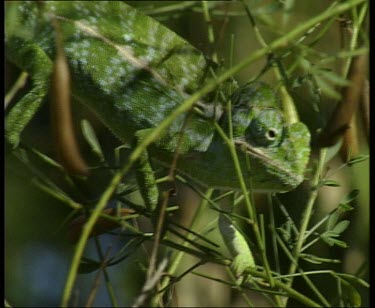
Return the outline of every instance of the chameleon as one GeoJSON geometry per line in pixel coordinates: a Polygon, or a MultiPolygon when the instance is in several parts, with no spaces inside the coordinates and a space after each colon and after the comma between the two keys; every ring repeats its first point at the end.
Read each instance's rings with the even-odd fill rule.
{"type": "MultiPolygon", "coordinates": [[[[9,4],[5,16],[7,58],[31,77],[32,89],[11,108],[6,119],[6,139],[13,147],[17,147],[23,130],[42,104],[49,90],[54,59],[56,55],[55,32],[51,19],[55,18],[59,23],[63,39],[63,49],[68,62],[72,83],[71,95],[92,110],[103,123],[123,142],[136,144],[203,84],[214,77],[211,72],[213,68],[212,62],[188,42],[157,21],[122,2],[58,2],[48,1],[41,3],[28,1],[9,4]]],[[[170,164],[175,152],[178,151],[177,172],[204,186],[222,189],[239,190],[240,184],[229,149],[215,127],[216,123],[227,133],[231,122],[234,142],[241,169],[249,180],[253,191],[287,192],[293,189],[302,182],[310,151],[310,136],[308,128],[301,122],[289,123],[283,113],[278,95],[268,84],[260,81],[253,81],[237,88],[232,94],[225,94],[225,101],[216,95],[208,95],[197,102],[191,111],[178,117],[153,144],[149,146],[140,162],[142,170],[137,177],[144,201],[153,209],[157,203],[158,195],[149,157],[164,164],[170,164]],[[231,112],[225,109],[227,100],[231,100],[231,112]]],[[[233,264],[239,274],[248,266],[255,266],[252,254],[243,236],[227,216],[220,214],[219,228],[234,259],[233,264]]]]}

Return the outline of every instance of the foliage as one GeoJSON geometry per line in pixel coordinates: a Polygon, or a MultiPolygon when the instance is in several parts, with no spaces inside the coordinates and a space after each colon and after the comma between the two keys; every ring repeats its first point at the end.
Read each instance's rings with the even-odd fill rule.
{"type": "MultiPolygon", "coordinates": [[[[65,275],[58,284],[51,284],[57,295],[48,299],[50,305],[57,305],[62,296],[79,305],[100,305],[117,306],[132,305],[139,306],[148,301],[154,305],[211,305],[284,306],[295,304],[309,306],[360,306],[368,301],[367,283],[368,265],[366,248],[356,243],[358,235],[364,243],[368,240],[368,229],[361,228],[367,215],[358,216],[368,205],[368,176],[356,176],[356,172],[365,172],[368,155],[360,154],[341,164],[339,158],[326,162],[327,150],[315,146],[319,130],[328,120],[328,114],[341,96],[340,88],[348,85],[347,74],[351,58],[368,52],[366,21],[367,1],[333,1],[329,6],[323,1],[296,2],[292,1],[243,1],[234,3],[224,2],[129,3],[143,12],[163,22],[204,52],[219,65],[216,81],[204,85],[191,96],[197,99],[210,92],[219,84],[221,89],[234,87],[236,83],[224,83],[234,77],[241,83],[260,78],[273,83],[280,91],[285,109],[290,117],[295,117],[294,102],[301,120],[309,126],[313,139],[313,153],[304,183],[293,192],[282,194],[267,193],[266,196],[246,191],[246,183],[242,191],[206,190],[178,174],[172,184],[169,177],[174,170],[154,165],[166,214],[163,227],[150,233],[150,224],[158,221],[162,215],[156,217],[143,206],[130,163],[136,160],[166,126],[162,124],[141,146],[133,150],[127,145],[123,145],[82,106],[74,106],[75,124],[81,124],[82,136],[80,140],[90,163],[92,175],[87,178],[68,175],[54,157],[45,106],[34,118],[23,134],[17,149],[6,148],[6,246],[7,282],[6,298],[10,305],[39,305],[50,290],[39,282],[49,278],[41,268],[35,287],[26,283],[31,272],[21,264],[34,262],[43,269],[43,251],[57,253],[63,260],[57,266],[65,275]],[[249,270],[242,282],[233,270],[228,252],[223,248],[216,229],[218,213],[222,212],[222,204],[232,204],[236,211],[228,215],[240,229],[250,245],[257,267],[249,270]],[[189,295],[186,281],[198,277],[190,288],[203,281],[203,285],[225,286],[225,291],[216,301],[208,295],[199,301],[199,288],[189,295]],[[91,233],[80,227],[94,215],[105,230],[98,230],[93,219],[91,227],[101,236],[91,236],[89,241],[82,240],[81,232],[91,233]],[[26,303],[15,294],[21,288],[25,290],[26,303]],[[74,246],[65,239],[67,233],[78,242],[74,246]],[[332,201],[328,198],[337,190],[340,199],[332,201]],[[198,26],[203,29],[200,34],[186,29],[198,26]],[[148,274],[152,261],[155,270],[152,276],[148,274]],[[40,261],[38,255],[32,247],[40,247],[40,261]],[[102,211],[108,204],[115,211],[102,211]],[[103,275],[105,290],[100,287],[103,275]],[[198,196],[200,202],[189,201],[198,196]],[[152,293],[156,285],[160,293],[152,293]],[[357,252],[359,259],[351,256],[357,252]],[[337,36],[337,27],[342,33],[337,36]]],[[[8,100],[10,109],[27,90],[9,82],[8,100]]],[[[15,68],[11,68],[7,72],[10,81],[15,68]]],[[[220,131],[230,147],[230,138],[220,131]]],[[[188,99],[186,108],[195,102],[188,99]]],[[[238,169],[240,178],[246,176],[238,169]]],[[[369,150],[363,145],[363,154],[369,150]]]]}

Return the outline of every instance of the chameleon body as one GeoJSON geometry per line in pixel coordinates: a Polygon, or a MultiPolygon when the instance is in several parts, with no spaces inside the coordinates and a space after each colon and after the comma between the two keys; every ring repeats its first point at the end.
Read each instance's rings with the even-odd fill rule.
{"type": "MultiPolygon", "coordinates": [[[[38,109],[48,91],[55,53],[55,32],[51,22],[52,15],[58,22],[62,32],[64,52],[68,61],[72,82],[72,95],[93,110],[115,135],[125,142],[131,143],[158,125],[173,110],[210,78],[210,63],[202,53],[176,34],[153,19],[140,13],[135,9],[121,2],[47,2],[39,3],[30,1],[11,4],[7,7],[6,20],[6,50],[8,59],[30,74],[33,86],[32,90],[13,106],[6,119],[6,134],[8,142],[17,146],[22,131],[38,109]]],[[[233,139],[244,175],[250,179],[253,190],[288,191],[294,188],[302,181],[309,154],[310,135],[305,125],[301,123],[288,124],[284,119],[277,96],[269,86],[261,82],[254,82],[240,88],[231,96],[232,110],[233,139]]],[[[228,118],[225,112],[224,102],[215,100],[210,96],[199,101],[190,113],[178,117],[160,138],[148,150],[149,156],[165,163],[170,162],[175,151],[180,151],[177,166],[178,171],[206,186],[221,188],[239,189],[239,184],[229,149],[215,129],[214,122],[218,121],[224,131],[228,132],[228,118]]],[[[226,235],[226,242],[230,245],[239,237],[233,232],[226,235]]],[[[228,231],[228,222],[220,229],[228,231]]],[[[239,253],[232,249],[234,255],[239,253]]]]}

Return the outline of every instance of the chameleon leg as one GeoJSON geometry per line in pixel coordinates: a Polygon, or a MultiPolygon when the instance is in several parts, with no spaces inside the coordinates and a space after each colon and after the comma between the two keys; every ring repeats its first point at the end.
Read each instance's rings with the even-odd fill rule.
{"type": "MultiPolygon", "coordinates": [[[[143,199],[147,208],[152,212],[156,209],[158,202],[159,193],[154,174],[152,167],[150,163],[149,156],[147,150],[145,150],[137,161],[136,164],[136,176],[140,191],[143,199]]],[[[137,143],[142,140],[142,136],[147,133],[148,129],[136,132],[137,143]]]]}
{"type": "Polygon", "coordinates": [[[42,49],[35,44],[19,39],[10,39],[7,43],[7,51],[11,56],[13,61],[32,76],[32,89],[11,109],[6,118],[5,127],[6,139],[15,147],[19,144],[20,135],[25,127],[32,118],[40,106],[48,91],[49,87],[50,77],[52,70],[52,62],[42,49]]]}
{"type": "Polygon", "coordinates": [[[246,268],[254,268],[255,264],[254,259],[252,253],[244,236],[235,226],[229,216],[225,215],[227,214],[220,213],[219,220],[219,229],[226,245],[233,258],[231,266],[236,276],[239,277],[245,272],[246,268]]]}

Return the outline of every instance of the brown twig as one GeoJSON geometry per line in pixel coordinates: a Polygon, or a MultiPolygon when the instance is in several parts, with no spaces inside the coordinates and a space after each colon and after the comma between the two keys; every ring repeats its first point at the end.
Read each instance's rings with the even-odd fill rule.
{"type": "Polygon", "coordinates": [[[57,21],[54,17],[52,20],[56,35],[56,55],[52,77],[52,94],[51,117],[57,154],[60,162],[69,173],[79,175],[88,175],[89,173],[88,168],[80,153],[76,138],[74,131],[71,108],[70,92],[70,75],[66,57],[63,50],[63,42],[61,30],[57,21]]]}
{"type": "Polygon", "coordinates": [[[367,63],[367,55],[361,55],[355,57],[351,63],[348,75],[348,79],[350,84],[342,89],[342,99],[336,107],[327,125],[324,130],[320,135],[318,143],[320,147],[328,147],[334,145],[344,134],[350,127],[350,123],[355,112],[357,110],[363,85],[365,78],[365,70],[367,63]]]}
{"type": "Polygon", "coordinates": [[[151,292],[155,287],[156,285],[160,280],[163,275],[166,268],[168,264],[168,259],[164,258],[160,263],[156,271],[149,277],[147,279],[142,289],[142,290],[141,294],[137,297],[132,307],[139,307],[145,303],[151,292]]]}
{"type": "Polygon", "coordinates": [[[370,115],[370,87],[368,79],[367,78],[364,82],[361,95],[360,106],[360,112],[361,116],[364,126],[365,136],[366,134],[368,144],[369,144],[369,140],[370,118],[369,113],[370,115]]]}
{"type": "Polygon", "coordinates": [[[111,248],[112,247],[109,247],[102,261],[101,265],[97,274],[93,285],[91,290],[87,301],[85,307],[91,307],[92,305],[98,290],[100,284],[100,280],[101,272],[104,271],[107,261],[111,248]]]}

